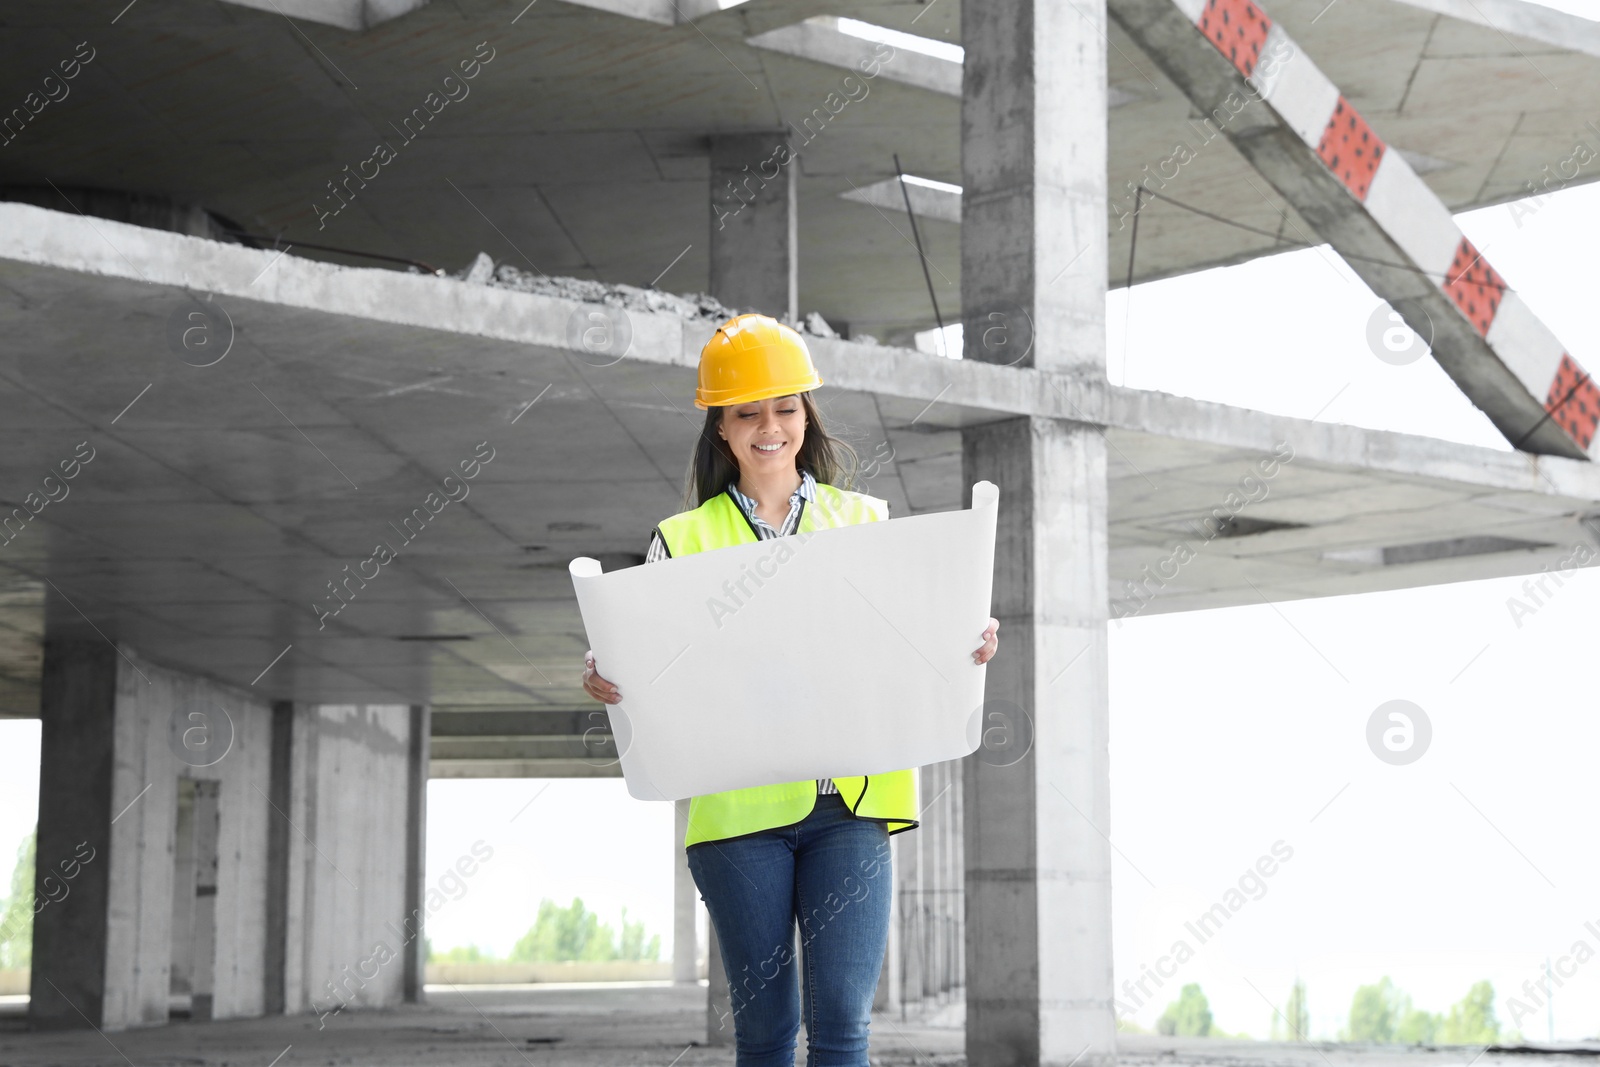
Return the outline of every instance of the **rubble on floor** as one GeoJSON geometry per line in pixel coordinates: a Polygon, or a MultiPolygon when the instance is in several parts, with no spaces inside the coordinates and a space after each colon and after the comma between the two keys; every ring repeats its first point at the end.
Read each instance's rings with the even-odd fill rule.
{"type": "MultiPolygon", "coordinates": [[[[509,263],[496,264],[488,254],[480,252],[469,266],[448,276],[467,283],[491,285],[563,299],[622,308],[626,310],[673,313],[685,318],[713,320],[720,323],[739,314],[711,296],[701,293],[677,295],[653,289],[524,271],[509,263]]],[[[792,326],[812,336],[835,338],[840,336],[819,313],[812,311],[792,326]]],[[[850,338],[857,343],[878,344],[869,334],[850,338]]]]}

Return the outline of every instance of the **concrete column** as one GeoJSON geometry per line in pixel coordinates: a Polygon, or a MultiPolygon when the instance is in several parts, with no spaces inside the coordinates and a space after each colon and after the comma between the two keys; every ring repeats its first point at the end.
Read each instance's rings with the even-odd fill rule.
{"type": "Polygon", "coordinates": [[[689,799],[675,801],[675,814],[673,846],[674,858],[674,919],[673,980],[675,984],[685,985],[697,983],[697,920],[699,899],[698,890],[686,862],[686,851],[683,845],[687,829],[689,799]]]}
{"type": "Polygon", "coordinates": [[[1106,666],[1107,577],[1105,440],[1090,426],[1019,418],[964,435],[964,479],[1014,487],[1002,501],[999,536],[1007,551],[997,562],[994,615],[1001,620],[1004,650],[988,674],[988,698],[1012,701],[1032,716],[1034,739],[1029,757],[1005,767],[970,758],[965,768],[965,854],[968,1024],[966,1053],[973,1067],[1016,1063],[1065,1064],[1080,1054],[1106,1060],[1114,1053],[1110,919],[1109,777],[1106,666]]]}
{"type": "Polygon", "coordinates": [[[954,888],[954,880],[950,876],[950,863],[955,855],[955,826],[950,824],[950,763],[939,763],[931,775],[934,796],[925,801],[927,810],[923,814],[933,827],[933,833],[928,834],[928,855],[933,876],[928,902],[935,918],[929,941],[933,950],[927,963],[934,981],[929,992],[938,993],[940,1001],[955,983],[951,971],[955,955],[950,934],[950,919],[954,910],[950,905],[950,889],[954,888]]]}
{"type": "MultiPolygon", "coordinates": [[[[1033,747],[1020,761],[986,759],[984,750],[964,761],[964,857],[968,1064],[973,1065],[1104,1063],[1115,1057],[1110,925],[1109,786],[1106,626],[1108,616],[1106,441],[1094,426],[1025,416],[963,431],[963,483],[987,478],[1001,487],[993,613],[1001,622],[1001,652],[988,670],[987,698],[1015,702],[1032,720],[1033,747]]],[[[1060,4],[1047,0],[992,0],[962,5],[964,49],[962,285],[965,357],[1065,374],[1103,376],[1105,360],[1106,212],[1105,0],[1060,4]]]]}
{"type": "Polygon", "coordinates": [[[294,1015],[316,1009],[317,999],[328,1000],[326,991],[313,982],[309,962],[315,958],[316,917],[311,906],[318,896],[322,870],[331,878],[337,876],[325,864],[319,868],[317,852],[305,835],[321,822],[322,746],[317,705],[299,703],[292,705],[294,725],[291,742],[289,806],[273,813],[273,818],[304,832],[292,832],[288,840],[288,913],[285,961],[285,1013],[294,1015]]]}
{"type": "Polygon", "coordinates": [[[411,933],[412,939],[402,947],[404,959],[403,996],[406,1003],[422,1003],[424,999],[426,953],[424,931],[411,932],[406,926],[406,919],[426,915],[425,857],[427,822],[426,806],[431,724],[431,707],[424,705],[410,707],[410,734],[408,739],[406,860],[404,912],[401,925],[402,937],[411,933]]]}
{"type": "MultiPolygon", "coordinates": [[[[888,934],[885,956],[874,997],[873,1011],[897,1015],[902,1014],[901,939],[900,904],[896,880],[892,875],[887,884],[891,899],[888,934]]],[[[897,834],[889,838],[891,875],[898,869],[901,850],[907,834],[897,834]]]]}
{"type": "Polygon", "coordinates": [[[738,311],[757,311],[792,322],[798,318],[796,173],[798,166],[787,132],[711,136],[710,294],[738,311]]]}
{"type": "Polygon", "coordinates": [[[710,923],[708,962],[707,1044],[714,1047],[733,1047],[735,1043],[735,1029],[729,987],[714,923],[710,923]]]}
{"type": "Polygon", "coordinates": [[[422,941],[421,921],[437,907],[473,905],[438,895],[419,913],[406,907],[416,890],[420,853],[413,853],[414,830],[425,813],[413,804],[415,779],[425,762],[417,759],[413,742],[414,712],[409,705],[311,705],[296,738],[296,769],[294,821],[300,846],[292,854],[291,889],[303,893],[291,915],[290,939],[300,941],[296,990],[305,1000],[291,1000],[292,1010],[311,1010],[323,1016],[361,1008],[391,1008],[405,1001],[407,960],[422,941]]]}
{"type": "MultiPolygon", "coordinates": [[[[925,965],[923,956],[924,934],[923,920],[925,865],[923,857],[927,849],[927,832],[925,823],[915,831],[899,836],[901,843],[895,857],[896,878],[899,889],[900,922],[902,926],[900,952],[905,995],[902,1010],[919,1007],[924,997],[923,989],[925,965]]],[[[924,768],[919,777],[920,785],[919,810],[925,806],[930,795],[930,768],[924,768]]]]}
{"type": "Polygon", "coordinates": [[[294,707],[291,702],[279,701],[272,704],[271,745],[268,796],[267,832],[266,950],[263,965],[263,1005],[265,1014],[285,1013],[289,915],[290,827],[287,819],[277,813],[290,811],[294,707]]]}
{"type": "Polygon", "coordinates": [[[33,1029],[89,1028],[103,1023],[111,868],[109,857],[118,666],[116,650],[105,641],[47,640],[44,649],[41,701],[41,761],[35,899],[55,899],[34,916],[29,1021],[33,1029]],[[57,866],[62,859],[80,863],[76,876],[67,882],[57,866]]]}
{"type": "Polygon", "coordinates": [[[190,956],[191,1021],[209,1021],[215,1017],[215,993],[217,973],[217,899],[220,887],[220,782],[195,780],[193,784],[193,882],[188,885],[174,885],[174,892],[192,892],[190,956]]]}
{"type": "Polygon", "coordinates": [[[951,949],[953,958],[952,983],[964,987],[965,977],[964,894],[964,767],[961,762],[949,764],[951,782],[950,803],[945,830],[954,843],[952,861],[944,876],[944,884],[951,892],[951,912],[953,919],[950,937],[953,943],[951,949]]]}
{"type": "Polygon", "coordinates": [[[97,1027],[106,1031],[167,1022],[171,993],[189,993],[193,1018],[255,1017],[264,1011],[269,834],[271,707],[259,697],[151,664],[127,646],[113,646],[100,637],[51,637],[48,622],[41,708],[42,730],[38,892],[47,901],[36,916],[31,1016],[38,1028],[97,1027]]]}

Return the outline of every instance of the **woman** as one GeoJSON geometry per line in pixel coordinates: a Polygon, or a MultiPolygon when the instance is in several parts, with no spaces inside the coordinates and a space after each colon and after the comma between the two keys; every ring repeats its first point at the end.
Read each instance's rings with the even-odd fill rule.
{"type": "MultiPolygon", "coordinates": [[[[917,827],[916,771],[909,769],[888,774],[785,783],[693,797],[685,842],[688,865],[716,929],[732,998],[738,1067],[791,1067],[802,1013],[808,1034],[808,1065],[867,1065],[869,1015],[886,945],[892,884],[887,836],[917,827]],[[792,948],[796,919],[800,922],[802,953],[797,960],[792,948]],[[806,968],[802,995],[798,963],[806,968]]],[[[701,353],[696,405],[708,413],[690,468],[683,512],[662,521],[652,535],[646,561],[830,527],[887,519],[887,502],[842,488],[853,481],[857,456],[847,444],[828,434],[808,393],[821,384],[801,335],[767,316],[746,314],[721,325],[701,353]]],[[[609,705],[621,702],[618,688],[598,673],[591,650],[583,676],[584,691],[609,705]]],[[[997,651],[997,620],[990,618],[973,661],[985,664],[997,651]]]]}

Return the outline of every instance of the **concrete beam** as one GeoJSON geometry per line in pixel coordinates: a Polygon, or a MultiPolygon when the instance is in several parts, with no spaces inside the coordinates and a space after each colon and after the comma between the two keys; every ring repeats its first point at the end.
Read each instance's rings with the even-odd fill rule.
{"type": "Polygon", "coordinates": [[[1600,58],[1600,22],[1522,0],[1393,0],[1396,2],[1551,46],[1600,58]]]}
{"type": "Polygon", "coordinates": [[[608,763],[618,758],[614,740],[608,734],[585,737],[502,737],[436,738],[431,745],[434,762],[450,762],[472,760],[558,761],[562,762],[587,760],[608,763]]]}
{"type": "Polygon", "coordinates": [[[592,709],[574,710],[541,710],[503,709],[459,711],[444,711],[434,708],[431,717],[431,738],[448,739],[482,737],[507,737],[580,738],[587,735],[597,726],[608,727],[608,722],[599,706],[592,709]]]}
{"type": "MultiPolygon", "coordinates": [[[[841,29],[839,15],[816,15],[798,22],[748,37],[744,42],[750,46],[878,77],[959,99],[962,93],[963,61],[896,46],[893,41],[880,43],[841,29]]],[[[1108,107],[1113,109],[1144,97],[1112,85],[1109,89],[1108,107]]],[[[856,12],[867,17],[856,21],[870,21],[870,14],[856,12]]]]}
{"type": "Polygon", "coordinates": [[[681,12],[700,29],[715,37],[746,37],[786,26],[815,16],[854,13],[859,17],[870,17],[870,8],[880,4],[895,3],[899,0],[774,0],[677,0],[681,12]]]}
{"type": "Polygon", "coordinates": [[[1435,360],[1515,447],[1541,453],[1591,459],[1599,449],[1600,391],[1580,364],[1462,234],[1447,209],[1398,152],[1393,151],[1295,41],[1251,0],[1109,0],[1109,13],[1208,118],[1208,130],[1219,130],[1298,212],[1421,337],[1430,340],[1435,360]]]}
{"type": "MultiPolygon", "coordinates": [[[[389,270],[341,266],[19,204],[0,202],[0,258],[284,307],[304,309],[452,334],[496,339],[591,359],[593,355],[569,335],[568,322],[587,305],[578,301],[389,270]]],[[[932,401],[923,425],[957,425],[1008,414],[1031,414],[1095,420],[1106,405],[1103,382],[1037,372],[1027,365],[997,366],[975,360],[952,360],[911,349],[808,336],[808,344],[821,375],[830,386],[911,400],[908,419],[932,401]]],[[[688,320],[676,314],[628,308],[633,337],[626,360],[693,369],[711,327],[711,320],[688,320]]]]}
{"type": "Polygon", "coordinates": [[[598,706],[589,710],[540,710],[502,709],[435,712],[431,717],[431,742],[428,775],[434,778],[525,777],[621,777],[621,771],[608,720],[598,706]]]}
{"type": "Polygon", "coordinates": [[[840,198],[873,206],[887,212],[903,212],[909,195],[911,211],[919,217],[960,224],[962,195],[959,187],[950,187],[945,183],[930,185],[908,180],[903,191],[898,178],[891,178],[850,189],[839,194],[840,198]]]}
{"type": "Polygon", "coordinates": [[[429,778],[455,778],[619,778],[623,776],[619,763],[609,763],[592,759],[463,759],[459,760],[434,758],[429,763],[429,778]]]}
{"type": "Polygon", "coordinates": [[[688,24],[739,6],[746,0],[556,0],[558,2],[664,25],[688,24]]]}
{"type": "Polygon", "coordinates": [[[227,3],[356,32],[368,30],[425,6],[430,0],[222,0],[227,3]]]}
{"type": "MultiPolygon", "coordinates": [[[[999,365],[976,358],[953,360],[911,349],[808,336],[814,360],[829,387],[877,395],[883,403],[887,427],[899,428],[923,411],[915,426],[951,428],[1020,415],[1072,420],[1176,440],[1237,446],[1268,454],[1277,440],[1292,439],[1299,456],[1333,465],[1449,479],[1490,488],[1600,502],[1600,469],[1584,460],[1522,455],[1406,434],[1289,417],[1163,393],[1112,386],[1087,374],[1059,374],[1027,365],[999,365]]],[[[304,310],[327,314],[330,329],[341,320],[412,327],[453,340],[484,339],[582,358],[593,355],[569,338],[566,323],[591,304],[390,270],[346,267],[19,204],[0,202],[0,258],[104,278],[108,286],[129,282],[247,302],[273,315],[304,310]]],[[[634,340],[623,362],[693,369],[712,321],[629,308],[634,340]]],[[[460,712],[439,712],[434,732],[449,728],[460,712]]],[[[542,725],[506,731],[539,735],[567,732],[542,725]]],[[[587,715],[596,706],[530,714],[587,715]]],[[[1061,274],[1056,286],[1067,287],[1072,277],[1061,274]]]]}
{"type": "Polygon", "coordinates": [[[1182,440],[1241,448],[1261,457],[1272,453],[1275,442],[1293,441],[1297,458],[1329,467],[1465,482],[1489,491],[1510,491],[1578,501],[1600,501],[1600,468],[1591,462],[1554,456],[1536,456],[1395,432],[1268,414],[1241,407],[1151,391],[1112,386],[1106,426],[1182,440]]]}
{"type": "Polygon", "coordinates": [[[679,22],[681,6],[672,0],[558,0],[563,3],[664,25],[674,25],[679,22]]]}
{"type": "Polygon", "coordinates": [[[683,22],[692,22],[741,5],[746,0],[679,0],[676,13],[683,22]]]}
{"type": "Polygon", "coordinates": [[[853,71],[924,89],[947,96],[960,97],[962,82],[962,63],[906,49],[878,43],[840,30],[838,16],[821,15],[746,38],[750,46],[853,71]]]}

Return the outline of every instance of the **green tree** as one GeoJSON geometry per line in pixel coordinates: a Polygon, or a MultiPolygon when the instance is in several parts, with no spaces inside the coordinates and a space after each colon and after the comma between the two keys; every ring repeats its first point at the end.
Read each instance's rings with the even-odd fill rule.
{"type": "Polygon", "coordinates": [[[1396,1025],[1395,1040],[1403,1044],[1421,1044],[1430,1045],[1434,1043],[1441,1020],[1439,1015],[1412,1007],[1408,996],[1404,1002],[1405,1008],[1396,1025]]]}
{"type": "Polygon", "coordinates": [[[580,898],[574,898],[571,906],[562,908],[549,899],[542,899],[535,923],[514,946],[509,957],[514,962],[550,962],[570,960],[606,960],[615,958],[614,932],[608,924],[602,924],[597,916],[585,908],[580,898]]]}
{"type": "Polygon", "coordinates": [[[1346,1028],[1341,1034],[1341,1040],[1381,1043],[1392,1042],[1395,1038],[1397,1026],[1408,1006],[1401,993],[1386,975],[1377,984],[1360,986],[1354,994],[1346,1028]]]}
{"type": "MultiPolygon", "coordinates": [[[[1432,1045],[1441,1038],[1446,1018],[1414,1006],[1410,997],[1385,976],[1375,985],[1362,985],[1350,1002],[1350,1021],[1338,1039],[1344,1041],[1372,1041],[1376,1043],[1399,1043],[1403,1045],[1432,1045]]],[[[1493,1003],[1486,1003],[1474,1009],[1487,1008],[1492,1022],[1494,1012],[1493,1003]]],[[[1470,993],[1455,1009],[1461,1009],[1475,996],[1470,993]]],[[[1493,1001],[1495,991],[1491,988],[1487,999],[1493,1001]]]]}
{"type": "Polygon", "coordinates": [[[654,935],[646,943],[644,925],[641,921],[629,922],[626,917],[626,907],[622,911],[622,930],[617,958],[624,960],[642,960],[651,961],[658,960],[660,955],[660,934],[654,935]]]}
{"type": "Polygon", "coordinates": [[[542,900],[535,923],[513,947],[509,959],[515,962],[548,962],[570,960],[598,961],[611,960],[657,960],[660,954],[660,934],[647,939],[643,922],[627,920],[625,907],[622,914],[620,939],[610,924],[601,922],[598,916],[586,909],[580,898],[575,898],[570,906],[562,907],[547,899],[542,900]]]}
{"type": "Polygon", "coordinates": [[[441,953],[434,950],[430,942],[428,946],[428,962],[449,964],[462,963],[496,962],[497,958],[490,952],[484,950],[475,944],[464,946],[455,946],[441,953]]]}
{"type": "Polygon", "coordinates": [[[1182,987],[1179,998],[1168,1006],[1156,1023],[1158,1032],[1167,1035],[1204,1037],[1211,1035],[1213,1017],[1206,997],[1198,984],[1190,983],[1182,987]]]}
{"type": "Polygon", "coordinates": [[[1464,998],[1451,1008],[1439,1022],[1436,1040],[1442,1044],[1493,1044],[1500,1040],[1500,1028],[1494,1010],[1494,991],[1491,982],[1484,980],[1473,984],[1464,998]]]}
{"type": "Polygon", "coordinates": [[[32,928],[36,855],[36,831],[31,833],[19,844],[16,861],[10,880],[10,893],[0,903],[0,968],[25,968],[31,966],[32,928]]]}
{"type": "Polygon", "coordinates": [[[1306,998],[1305,983],[1297,977],[1291,989],[1286,1006],[1281,1013],[1275,1013],[1272,1021],[1271,1038],[1276,1041],[1302,1042],[1309,1040],[1310,1021],[1306,998]]]}

